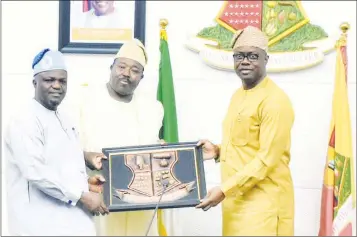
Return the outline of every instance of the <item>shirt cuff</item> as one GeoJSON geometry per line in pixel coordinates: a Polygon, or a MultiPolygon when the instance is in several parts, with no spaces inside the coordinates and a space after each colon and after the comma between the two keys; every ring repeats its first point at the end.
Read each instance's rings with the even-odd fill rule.
{"type": "Polygon", "coordinates": [[[80,191],[67,195],[67,198],[66,196],[64,201],[63,199],[63,201],[70,205],[75,206],[76,206],[81,197],[83,192],[85,191],[81,190],[80,191]]]}
{"type": "Polygon", "coordinates": [[[224,196],[242,196],[243,194],[243,192],[239,189],[237,184],[233,178],[233,177],[222,183],[221,188],[222,192],[226,195],[224,196]]]}
{"type": "Polygon", "coordinates": [[[227,182],[222,183],[221,188],[222,192],[226,195],[224,196],[231,196],[233,193],[232,188],[233,190],[234,183],[233,185],[230,179],[226,181],[227,182]]]}

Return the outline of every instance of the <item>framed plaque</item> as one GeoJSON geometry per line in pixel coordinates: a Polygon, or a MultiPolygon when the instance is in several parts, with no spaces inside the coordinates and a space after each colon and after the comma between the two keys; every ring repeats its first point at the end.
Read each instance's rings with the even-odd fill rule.
{"type": "Polygon", "coordinates": [[[65,1],[59,1],[59,28],[58,49],[63,53],[88,54],[116,54],[122,44],[134,38],[138,38],[145,46],[146,0],[124,1],[104,1],[82,0],[67,0],[65,1]]]}
{"type": "Polygon", "coordinates": [[[158,205],[159,209],[173,208],[192,207],[198,205],[201,199],[205,197],[206,193],[206,186],[203,159],[201,147],[196,147],[196,142],[192,143],[182,143],[162,145],[155,145],[132,147],[108,148],[101,149],[108,159],[103,161],[103,174],[106,180],[103,191],[104,195],[104,201],[110,212],[130,211],[155,209],[158,205]]]}

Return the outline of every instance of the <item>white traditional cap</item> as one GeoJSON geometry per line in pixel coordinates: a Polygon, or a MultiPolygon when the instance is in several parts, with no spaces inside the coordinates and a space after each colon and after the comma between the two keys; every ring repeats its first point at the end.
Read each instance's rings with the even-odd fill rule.
{"type": "Polygon", "coordinates": [[[255,27],[251,26],[247,26],[247,27],[241,30],[238,30],[234,35],[231,42],[231,47],[234,49],[238,47],[245,46],[251,46],[259,48],[265,51],[267,51],[268,47],[268,38],[262,31],[255,27]]]}
{"type": "Polygon", "coordinates": [[[115,59],[120,58],[126,58],[134,60],[141,64],[144,68],[146,66],[147,62],[147,54],[145,48],[145,47],[138,39],[134,39],[132,40],[127,42],[122,45],[115,57],[115,59]]]}
{"type": "Polygon", "coordinates": [[[42,72],[54,70],[58,70],[58,69],[67,71],[67,68],[65,62],[64,57],[62,53],[58,51],[54,51],[49,49],[45,49],[38,53],[34,58],[32,66],[33,70],[33,77],[37,74],[42,72]]]}

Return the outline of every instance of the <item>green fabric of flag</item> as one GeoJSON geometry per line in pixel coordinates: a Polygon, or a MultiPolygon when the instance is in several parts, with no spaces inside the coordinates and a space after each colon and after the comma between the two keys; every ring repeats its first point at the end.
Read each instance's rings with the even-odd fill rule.
{"type": "Polygon", "coordinates": [[[179,141],[178,130],[176,107],[175,95],[170,56],[167,38],[166,30],[162,29],[160,35],[161,35],[160,44],[160,49],[161,55],[159,71],[159,81],[157,91],[157,99],[162,103],[164,110],[164,114],[163,125],[160,131],[160,139],[164,140],[168,143],[174,143],[179,141]]]}

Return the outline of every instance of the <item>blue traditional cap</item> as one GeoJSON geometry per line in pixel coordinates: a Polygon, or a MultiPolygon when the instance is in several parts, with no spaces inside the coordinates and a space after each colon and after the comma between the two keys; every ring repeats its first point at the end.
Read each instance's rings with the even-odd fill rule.
{"type": "Polygon", "coordinates": [[[33,72],[33,76],[34,76],[39,73],[47,71],[56,70],[63,70],[67,71],[67,70],[63,55],[62,53],[58,51],[54,51],[47,48],[41,51],[34,57],[32,65],[33,72]]]}

